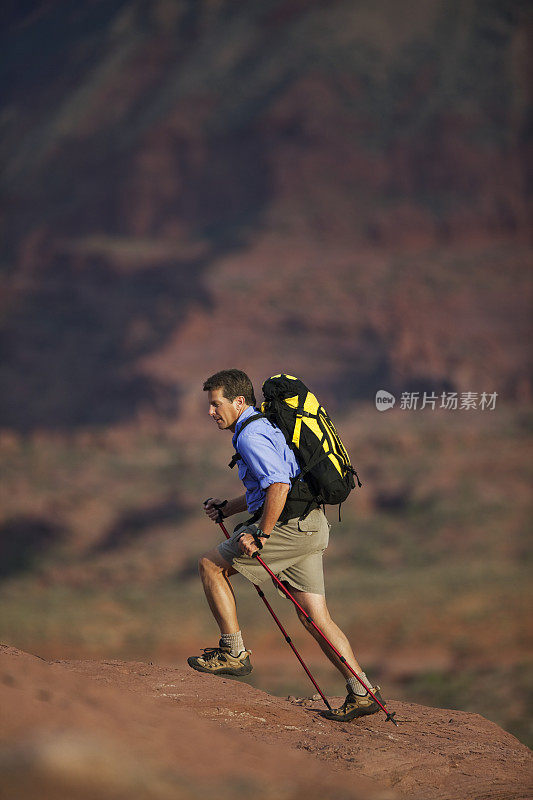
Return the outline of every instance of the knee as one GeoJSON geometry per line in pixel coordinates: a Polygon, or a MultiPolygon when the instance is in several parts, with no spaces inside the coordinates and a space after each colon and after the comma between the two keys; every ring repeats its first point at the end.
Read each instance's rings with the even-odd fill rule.
{"type": "Polygon", "coordinates": [[[208,553],[201,556],[198,562],[198,571],[201,578],[203,579],[213,575],[214,573],[218,571],[218,568],[209,557],[208,553]]]}

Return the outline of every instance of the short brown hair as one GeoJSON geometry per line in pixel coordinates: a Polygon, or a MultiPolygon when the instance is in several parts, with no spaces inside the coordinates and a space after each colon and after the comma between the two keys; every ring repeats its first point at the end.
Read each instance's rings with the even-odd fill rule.
{"type": "Polygon", "coordinates": [[[252,382],[246,373],[237,369],[221,370],[210,377],[203,383],[203,391],[209,391],[219,389],[223,389],[223,396],[231,402],[238,396],[243,396],[247,404],[253,406],[257,405],[252,382]]]}

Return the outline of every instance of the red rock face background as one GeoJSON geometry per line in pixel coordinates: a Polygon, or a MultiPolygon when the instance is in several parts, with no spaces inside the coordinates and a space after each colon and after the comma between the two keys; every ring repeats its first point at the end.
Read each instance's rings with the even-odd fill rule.
{"type": "MultiPolygon", "coordinates": [[[[389,697],[482,713],[525,740],[533,741],[526,710],[528,691],[529,578],[531,342],[531,11],[521,0],[469,3],[444,0],[382,0],[378,2],[106,0],[5,3],[1,80],[0,443],[3,471],[0,483],[0,639],[48,658],[183,659],[215,636],[196,575],[196,557],[219,539],[219,530],[204,523],[200,504],[206,496],[237,494],[239,488],[225,466],[231,454],[230,437],[218,436],[206,418],[202,381],[220,368],[239,367],[249,372],[258,390],[267,376],[284,371],[306,380],[334,416],[364,484],[345,506],[328,550],[327,576],[331,611],[389,697]],[[375,411],[376,390],[394,392],[497,392],[495,411],[375,411]]],[[[243,584],[242,621],[257,659],[254,684],[265,691],[302,693],[301,676],[243,584]]],[[[342,691],[309,641],[302,647],[332,694],[342,691]]]]}
{"type": "Polygon", "coordinates": [[[5,58],[2,127],[3,315],[2,422],[19,430],[116,423],[144,413],[171,418],[186,413],[179,399],[208,371],[237,361],[259,377],[279,368],[279,347],[289,350],[291,368],[319,384],[333,400],[339,390],[369,401],[381,381],[399,391],[416,382],[465,390],[498,389],[509,401],[531,396],[524,344],[529,335],[527,158],[529,154],[528,14],[523,3],[496,2],[469,10],[437,0],[396,3],[177,3],[157,2],[37,3],[9,8],[3,38],[5,58]]]}

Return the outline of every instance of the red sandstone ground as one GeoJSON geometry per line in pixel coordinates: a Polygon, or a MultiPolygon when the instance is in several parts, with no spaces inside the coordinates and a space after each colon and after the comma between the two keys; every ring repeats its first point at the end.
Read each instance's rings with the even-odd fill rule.
{"type": "Polygon", "coordinates": [[[5,645],[0,650],[1,743],[2,798],[29,798],[38,795],[50,800],[107,798],[196,798],[216,790],[218,797],[240,796],[298,798],[441,798],[525,800],[533,795],[531,752],[509,734],[479,715],[388,700],[388,707],[397,713],[399,727],[393,727],[381,714],[347,724],[330,723],[318,716],[319,701],[276,698],[238,681],[204,676],[183,668],[171,668],[138,662],[106,661],[46,661],[5,645]]]}

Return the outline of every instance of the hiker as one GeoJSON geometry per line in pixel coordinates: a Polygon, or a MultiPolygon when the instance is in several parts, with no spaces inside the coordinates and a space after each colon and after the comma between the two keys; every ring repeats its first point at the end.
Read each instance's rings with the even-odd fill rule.
{"type": "MultiPolygon", "coordinates": [[[[244,494],[226,501],[214,497],[204,504],[206,515],[215,522],[247,510],[253,516],[248,522],[237,527],[232,537],[206,553],[199,559],[199,570],[207,600],[221,633],[218,647],[204,649],[202,655],[190,657],[187,662],[193,669],[212,674],[246,675],[251,672],[250,651],[246,650],[238,621],[235,598],[230,579],[237,571],[256,585],[268,579],[268,572],[251,556],[259,549],[253,536],[261,538],[261,558],[290,591],[301,606],[380,701],[379,687],[372,687],[356,659],[346,636],[330,617],[325,598],[322,555],[328,544],[330,526],[322,509],[316,506],[302,520],[299,515],[280,521],[293,480],[300,473],[300,467],[281,430],[263,417],[245,425],[246,421],[258,412],[252,383],[246,373],[232,369],[218,372],[205,381],[202,389],[208,393],[209,413],[219,430],[231,430],[238,453],[239,476],[246,490],[244,494]]],[[[325,654],[346,680],[347,695],[342,707],[323,712],[327,719],[346,721],[379,711],[379,706],[317,632],[303,613],[297,609],[298,618],[318,642],[325,654]]]]}

